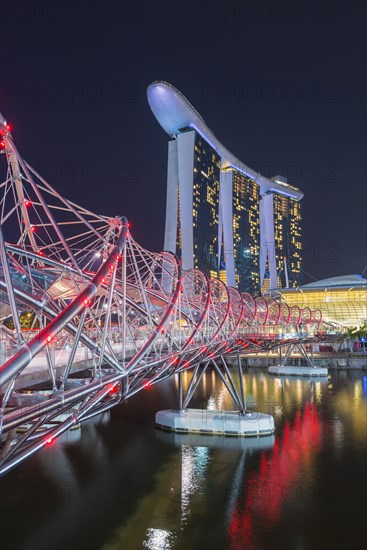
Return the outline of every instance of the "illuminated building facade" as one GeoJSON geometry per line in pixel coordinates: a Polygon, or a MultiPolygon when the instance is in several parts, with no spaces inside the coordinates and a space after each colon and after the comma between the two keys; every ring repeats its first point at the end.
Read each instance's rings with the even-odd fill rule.
{"type": "Polygon", "coordinates": [[[195,132],[194,160],[193,195],[192,205],[193,207],[193,231],[194,253],[194,267],[215,278],[218,276],[218,242],[219,220],[219,197],[220,175],[220,158],[216,152],[204,139],[199,133],[195,132]]]}
{"type": "MultiPolygon", "coordinates": [[[[260,208],[262,225],[261,238],[261,248],[264,253],[261,259],[260,273],[263,292],[271,288],[298,287],[302,261],[301,206],[300,201],[288,195],[274,191],[265,194],[261,199],[260,208]]],[[[298,191],[298,189],[288,184],[285,178],[278,176],[272,180],[298,191]]]]}
{"type": "Polygon", "coordinates": [[[269,179],[256,172],[244,164],[222,145],[195,109],[177,89],[165,82],[154,82],[148,86],[147,95],[149,104],[160,125],[171,137],[168,148],[167,196],[164,249],[181,255],[183,270],[198,268],[211,277],[218,277],[229,285],[256,295],[266,282],[269,288],[288,286],[285,275],[282,271],[285,256],[290,270],[289,284],[293,285],[298,279],[301,267],[301,214],[299,202],[304,195],[299,190],[280,177],[269,179]]]}
{"type": "Polygon", "coordinates": [[[181,133],[177,135],[176,139],[169,142],[165,239],[165,249],[177,254],[182,260],[183,269],[198,268],[212,278],[218,278],[219,187],[220,183],[220,158],[212,146],[195,130],[182,129],[181,133]]]}
{"type": "Polygon", "coordinates": [[[220,248],[223,252],[224,257],[219,259],[221,267],[225,267],[226,275],[226,284],[237,287],[240,292],[245,291],[258,296],[260,279],[259,272],[260,244],[260,226],[259,209],[260,189],[257,183],[233,168],[229,168],[221,171],[221,179],[220,202],[221,206],[220,227],[220,235],[223,239],[224,246],[220,248]]]}
{"type": "Polygon", "coordinates": [[[359,275],[348,275],[316,281],[302,286],[298,289],[278,289],[280,297],[290,306],[297,305],[302,308],[308,307],[321,310],[323,321],[332,322],[336,322],[345,326],[354,326],[358,327],[367,322],[367,280],[359,275]]]}

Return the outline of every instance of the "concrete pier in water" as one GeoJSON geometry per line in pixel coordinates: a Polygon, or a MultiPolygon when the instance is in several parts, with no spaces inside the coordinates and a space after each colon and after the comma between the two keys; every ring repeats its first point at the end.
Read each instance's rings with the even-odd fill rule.
{"type": "Polygon", "coordinates": [[[226,411],[194,409],[187,409],[185,410],[165,410],[157,412],[155,418],[155,424],[157,428],[178,433],[188,433],[220,435],[239,437],[263,436],[273,434],[275,429],[273,416],[257,412],[247,412],[243,414],[237,411],[226,411]]]}
{"type": "Polygon", "coordinates": [[[290,365],[286,366],[272,366],[268,367],[268,373],[280,376],[293,376],[316,377],[322,377],[328,375],[328,369],[325,367],[295,366],[290,365]]]}

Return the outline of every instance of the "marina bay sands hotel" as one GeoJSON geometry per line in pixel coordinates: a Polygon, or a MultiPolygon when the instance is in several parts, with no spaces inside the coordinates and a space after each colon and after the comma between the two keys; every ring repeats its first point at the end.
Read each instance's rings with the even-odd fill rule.
{"type": "Polygon", "coordinates": [[[223,146],[190,103],[176,88],[166,82],[154,82],[148,86],[147,95],[150,107],[161,126],[171,138],[168,145],[167,194],[164,249],[179,255],[184,269],[198,268],[209,276],[221,279],[229,285],[256,295],[265,290],[298,285],[302,258],[300,201],[304,194],[280,176],[268,179],[247,166],[223,146]]]}

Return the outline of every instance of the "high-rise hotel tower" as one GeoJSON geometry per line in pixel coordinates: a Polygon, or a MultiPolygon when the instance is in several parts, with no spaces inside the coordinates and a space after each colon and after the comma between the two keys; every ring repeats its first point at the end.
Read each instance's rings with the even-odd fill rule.
{"type": "Polygon", "coordinates": [[[164,249],[177,253],[182,259],[184,269],[197,268],[201,270],[211,277],[218,277],[218,241],[219,201],[221,158],[215,150],[196,130],[182,128],[175,139],[169,142],[168,163],[168,177],[166,215],[165,240],[164,249]]]}
{"type": "Polygon", "coordinates": [[[268,179],[245,165],[225,148],[207,126],[202,118],[183,95],[177,89],[165,82],[155,82],[149,85],[147,92],[149,105],[158,121],[171,138],[168,145],[167,196],[164,249],[180,255],[184,269],[198,268],[211,277],[219,277],[229,285],[257,295],[262,287],[278,288],[288,282],[293,285],[299,273],[301,264],[301,227],[300,204],[303,194],[280,177],[268,179]],[[288,265],[293,276],[282,278],[283,265],[288,265]]]}
{"type": "MultiPolygon", "coordinates": [[[[301,207],[300,202],[289,194],[285,194],[270,190],[261,198],[260,205],[261,247],[262,252],[260,260],[260,271],[263,275],[262,280],[262,289],[293,287],[298,286],[301,269],[302,253],[301,228],[301,207]],[[270,247],[268,243],[273,243],[270,247]]],[[[296,192],[299,191],[296,187],[289,185],[286,179],[279,175],[271,179],[276,183],[281,184],[296,192]]]]}

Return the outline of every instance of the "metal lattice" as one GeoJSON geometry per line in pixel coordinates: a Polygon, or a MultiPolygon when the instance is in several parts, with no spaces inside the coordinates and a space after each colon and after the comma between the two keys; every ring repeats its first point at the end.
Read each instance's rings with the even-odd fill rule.
{"type": "Polygon", "coordinates": [[[1,397],[0,420],[0,475],[6,472],[76,424],[111,408],[131,396],[175,373],[205,365],[228,353],[240,353],[274,348],[327,333],[329,326],[323,325],[320,311],[302,310],[259,297],[255,299],[250,295],[225,286],[221,281],[209,279],[198,270],[183,272],[179,261],[170,253],[151,253],[142,248],[131,236],[126,218],[98,215],[66,199],[23,160],[15,146],[5,120],[0,119],[1,130],[4,177],[0,186],[0,239],[1,251],[0,274],[0,348],[2,363],[0,369],[1,397]],[[21,378],[42,371],[49,392],[34,389],[29,396],[17,389],[21,378]],[[89,370],[90,376],[78,384],[70,377],[76,365],[89,370]]]}

